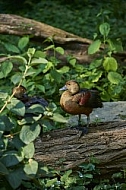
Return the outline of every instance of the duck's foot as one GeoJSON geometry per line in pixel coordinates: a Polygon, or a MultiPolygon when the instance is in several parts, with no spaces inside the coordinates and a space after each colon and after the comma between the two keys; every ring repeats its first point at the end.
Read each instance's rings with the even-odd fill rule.
{"type": "Polygon", "coordinates": [[[76,126],[70,128],[72,129],[78,129],[76,130],[81,131],[81,133],[80,137],[81,137],[86,134],[88,133],[88,128],[84,126],[80,125],[76,126]]]}

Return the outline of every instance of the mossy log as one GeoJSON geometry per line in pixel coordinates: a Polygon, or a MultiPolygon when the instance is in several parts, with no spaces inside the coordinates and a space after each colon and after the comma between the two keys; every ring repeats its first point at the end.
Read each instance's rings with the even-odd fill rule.
{"type": "Polygon", "coordinates": [[[43,135],[42,140],[38,139],[35,144],[36,150],[35,159],[42,163],[55,168],[59,170],[64,170],[77,168],[77,166],[83,163],[88,162],[92,156],[96,158],[99,162],[98,167],[103,175],[108,174],[119,171],[126,168],[126,121],[120,121],[118,122],[101,123],[97,126],[91,125],[89,128],[89,134],[85,135],[80,138],[80,134],[81,132],[75,129],[68,128],[60,129],[55,130],[43,135]]]}
{"type": "MultiPolygon", "coordinates": [[[[65,54],[61,56],[62,55],[57,54],[59,60],[60,59],[61,60],[61,64],[67,64],[66,54],[67,55],[71,55],[75,57],[78,61],[80,63],[88,64],[98,55],[88,55],[87,51],[89,46],[92,42],[92,40],[85,38],[80,37],[71,33],[65,31],[51,26],[34,20],[15,15],[5,14],[0,14],[0,33],[3,34],[15,35],[19,36],[30,35],[32,40],[33,40],[44,45],[44,44],[47,46],[46,42],[43,44],[43,41],[49,37],[53,37],[54,42],[56,46],[59,46],[64,48],[65,50],[65,54]]],[[[113,55],[118,59],[120,63],[124,63],[125,59],[126,52],[122,52],[124,53],[120,53],[113,55]]],[[[2,62],[4,58],[1,58],[0,62],[2,62]]],[[[101,50],[104,48],[102,45],[101,50]]],[[[49,54],[51,54],[51,51],[49,51],[49,54]]]]}

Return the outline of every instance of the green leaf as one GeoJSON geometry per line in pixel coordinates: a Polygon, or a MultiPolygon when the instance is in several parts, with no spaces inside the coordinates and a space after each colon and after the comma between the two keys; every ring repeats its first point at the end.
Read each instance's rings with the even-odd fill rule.
{"type": "Polygon", "coordinates": [[[34,143],[32,142],[30,143],[24,147],[23,148],[24,157],[27,158],[32,158],[34,154],[35,150],[34,145],[34,143]]]}
{"type": "Polygon", "coordinates": [[[70,64],[74,67],[76,64],[76,59],[74,58],[70,58],[69,61],[70,64]]]}
{"type": "Polygon", "coordinates": [[[115,41],[115,39],[109,40],[111,39],[107,40],[107,41],[109,45],[110,50],[116,52],[123,52],[123,48],[122,43],[121,41],[116,39],[115,41]]]}
{"type": "Polygon", "coordinates": [[[7,174],[7,179],[13,189],[14,189],[18,188],[21,184],[22,180],[28,180],[28,178],[27,178],[25,173],[24,172],[22,168],[17,168],[19,169],[16,169],[12,171],[11,170],[8,176],[7,174]]]}
{"type": "Polygon", "coordinates": [[[69,72],[70,68],[68,66],[64,66],[62,67],[58,70],[58,71],[63,74],[64,73],[65,73],[69,72]]]}
{"type": "Polygon", "coordinates": [[[3,174],[1,175],[6,175],[10,173],[8,171],[4,164],[0,162],[0,175],[3,174]]]}
{"type": "Polygon", "coordinates": [[[0,119],[0,139],[3,134],[5,130],[5,125],[4,121],[0,119]]]}
{"type": "Polygon", "coordinates": [[[62,74],[57,71],[56,69],[52,69],[50,73],[51,73],[51,75],[56,82],[60,83],[61,81],[62,74]]]}
{"type": "Polygon", "coordinates": [[[41,83],[40,85],[38,84],[37,83],[36,88],[38,88],[41,92],[45,93],[45,85],[44,87],[41,83]]]}
{"type": "Polygon", "coordinates": [[[9,56],[9,58],[14,60],[25,64],[26,66],[27,62],[27,61],[24,57],[20,56],[9,56]]]}
{"type": "Polygon", "coordinates": [[[34,48],[29,48],[27,52],[28,57],[31,58],[32,58],[35,53],[36,49],[34,48]]]}
{"type": "Polygon", "coordinates": [[[68,122],[67,119],[60,114],[58,113],[53,113],[53,117],[49,118],[52,119],[54,121],[62,123],[67,123],[68,122]]]}
{"type": "Polygon", "coordinates": [[[0,99],[5,100],[7,98],[8,94],[9,93],[4,92],[0,92],[0,99]]]}
{"type": "Polygon", "coordinates": [[[54,179],[48,179],[46,185],[46,187],[53,187],[55,183],[56,185],[57,181],[57,178],[52,178],[54,179]]]}
{"type": "Polygon", "coordinates": [[[94,60],[94,61],[90,63],[89,67],[91,70],[96,68],[100,66],[101,66],[102,62],[102,59],[98,59],[94,60]]]}
{"type": "Polygon", "coordinates": [[[4,76],[3,72],[0,71],[0,79],[4,78],[4,76]]]}
{"type": "Polygon", "coordinates": [[[92,77],[92,82],[98,82],[102,75],[103,71],[99,71],[93,76],[92,77]]]}
{"type": "Polygon", "coordinates": [[[104,36],[107,37],[110,31],[110,25],[108,23],[104,23],[100,25],[99,28],[100,33],[104,36]]]}
{"type": "Polygon", "coordinates": [[[37,173],[38,169],[38,162],[34,161],[36,160],[30,159],[29,158],[29,163],[25,164],[24,169],[24,170],[27,175],[35,175],[37,173]]]}
{"type": "Polygon", "coordinates": [[[11,82],[15,85],[19,83],[21,81],[22,77],[21,73],[17,72],[19,73],[14,74],[11,78],[11,82]]]}
{"type": "Polygon", "coordinates": [[[118,65],[116,59],[112,57],[105,57],[104,61],[103,62],[103,66],[106,71],[111,71],[109,70],[113,71],[116,71],[118,67],[118,65]]]}
{"type": "Polygon", "coordinates": [[[44,50],[54,49],[54,45],[49,45],[51,46],[46,47],[44,50]]]}
{"type": "Polygon", "coordinates": [[[89,46],[88,50],[88,54],[92,54],[96,53],[99,49],[101,44],[101,41],[100,40],[96,40],[89,46]]]}
{"type": "Polygon", "coordinates": [[[44,64],[42,63],[47,64],[48,62],[48,60],[44,58],[38,57],[40,58],[33,58],[31,63],[32,65],[32,66],[40,64],[44,64]]]}
{"type": "Polygon", "coordinates": [[[92,179],[93,177],[93,175],[91,174],[84,174],[84,177],[87,178],[92,179]]]}
{"type": "Polygon", "coordinates": [[[61,176],[61,181],[67,181],[67,180],[69,176],[72,172],[72,170],[69,170],[65,172],[63,176],[61,176]]]}
{"type": "Polygon", "coordinates": [[[39,57],[44,58],[46,57],[46,56],[45,52],[38,50],[37,50],[34,55],[35,58],[41,58],[39,57]]]}
{"type": "Polygon", "coordinates": [[[8,43],[4,43],[4,45],[8,52],[9,51],[15,53],[20,53],[20,51],[15,45],[8,43]]]}
{"type": "Polygon", "coordinates": [[[38,104],[35,104],[31,106],[26,110],[26,113],[34,113],[32,114],[40,113],[40,114],[44,113],[45,109],[42,105],[38,104]]]}
{"type": "Polygon", "coordinates": [[[104,101],[105,101],[109,102],[111,97],[110,98],[110,94],[107,94],[109,93],[104,90],[100,95],[101,95],[101,99],[104,101]]]}
{"type": "Polygon", "coordinates": [[[25,144],[29,144],[30,143],[36,139],[40,133],[41,128],[39,124],[35,123],[29,126],[30,125],[24,125],[21,130],[20,134],[20,138],[25,144]]]}
{"type": "Polygon", "coordinates": [[[13,151],[8,151],[4,154],[3,155],[1,158],[1,162],[7,167],[14,166],[16,165],[24,159],[24,157],[22,153],[23,152],[19,152],[12,150],[13,151]]]}
{"type": "Polygon", "coordinates": [[[109,72],[108,75],[108,80],[113,84],[119,84],[120,81],[123,81],[122,77],[119,73],[115,72],[109,72]]]}
{"type": "Polygon", "coordinates": [[[59,53],[63,55],[64,53],[64,49],[61,47],[56,47],[55,50],[59,53]]]}
{"type": "Polygon", "coordinates": [[[29,42],[29,37],[27,36],[25,36],[19,39],[21,40],[19,40],[18,45],[19,49],[23,50],[28,44],[29,42]]]}
{"type": "Polygon", "coordinates": [[[5,131],[9,131],[14,127],[14,123],[13,125],[11,118],[7,117],[9,116],[2,115],[4,116],[0,116],[0,121],[3,121],[5,125],[5,131]]]}
{"type": "Polygon", "coordinates": [[[4,77],[8,77],[7,76],[12,70],[13,66],[12,62],[6,61],[4,62],[3,62],[1,66],[1,70],[3,73],[4,77]]]}
{"type": "Polygon", "coordinates": [[[20,116],[24,116],[25,112],[25,105],[20,101],[15,98],[12,98],[10,103],[8,104],[7,105],[8,110],[9,110],[15,114],[20,116]]]}
{"type": "Polygon", "coordinates": [[[46,65],[47,66],[43,69],[43,73],[45,73],[53,67],[53,63],[49,61],[46,65]]]}

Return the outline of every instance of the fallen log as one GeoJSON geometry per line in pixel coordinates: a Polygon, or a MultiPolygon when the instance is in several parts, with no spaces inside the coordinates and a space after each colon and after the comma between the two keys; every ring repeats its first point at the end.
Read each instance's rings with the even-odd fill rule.
{"type": "MultiPolygon", "coordinates": [[[[0,33],[3,34],[15,35],[20,36],[28,35],[32,38],[31,39],[37,42],[42,44],[47,47],[47,43],[42,43],[49,37],[53,37],[53,40],[56,46],[59,46],[64,48],[65,50],[65,54],[61,56],[62,55],[57,54],[56,56],[61,60],[61,64],[67,64],[66,55],[71,55],[76,58],[79,63],[88,64],[98,55],[88,55],[87,51],[89,46],[92,42],[92,40],[85,38],[83,38],[65,31],[48,25],[34,20],[15,15],[5,14],[0,14],[0,33]]],[[[125,59],[126,52],[121,52],[123,53],[118,53],[114,55],[119,61],[119,63],[124,63],[125,59]]],[[[4,58],[1,58],[0,62],[2,62],[4,58]]],[[[51,50],[47,53],[51,54],[51,50]]],[[[104,48],[102,46],[101,50],[104,48]]]]}
{"type": "Polygon", "coordinates": [[[89,129],[89,134],[85,135],[80,138],[80,134],[81,132],[75,129],[68,128],[54,130],[46,134],[42,138],[42,142],[39,138],[35,144],[36,153],[35,154],[35,159],[40,162],[59,170],[65,170],[77,168],[77,166],[83,163],[88,162],[92,156],[96,158],[99,162],[98,167],[100,170],[102,175],[109,174],[119,171],[126,168],[126,121],[120,121],[116,122],[101,123],[96,126],[92,124],[89,129]]]}

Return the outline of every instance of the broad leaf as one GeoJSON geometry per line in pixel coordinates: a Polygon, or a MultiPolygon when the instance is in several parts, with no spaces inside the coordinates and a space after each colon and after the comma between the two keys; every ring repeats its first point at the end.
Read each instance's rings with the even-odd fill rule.
{"type": "Polygon", "coordinates": [[[99,28],[100,33],[104,36],[107,37],[110,31],[110,25],[108,23],[104,23],[100,25],[99,28]]]}
{"type": "Polygon", "coordinates": [[[24,170],[27,175],[35,175],[37,173],[38,169],[38,162],[34,161],[36,160],[30,159],[29,160],[29,161],[26,165],[25,163],[24,170]]]}
{"type": "Polygon", "coordinates": [[[33,105],[29,107],[26,111],[26,113],[34,113],[32,114],[40,113],[40,114],[44,113],[45,109],[42,105],[38,104],[33,104],[33,105]]]}
{"type": "Polygon", "coordinates": [[[32,158],[34,154],[35,150],[33,142],[30,143],[24,147],[23,148],[24,157],[27,158],[32,158]]]}
{"type": "Polygon", "coordinates": [[[20,138],[25,144],[29,144],[30,143],[36,139],[40,133],[41,128],[39,124],[35,123],[29,126],[30,125],[24,125],[21,130],[20,134],[20,138]]]}
{"type": "Polygon", "coordinates": [[[20,51],[15,45],[8,43],[4,43],[4,45],[8,52],[9,51],[15,53],[20,53],[20,51]]]}
{"type": "Polygon", "coordinates": [[[60,68],[59,71],[59,72],[63,74],[64,73],[65,73],[69,72],[70,68],[71,67],[65,66],[64,66],[60,68]]]}
{"type": "Polygon", "coordinates": [[[12,150],[14,151],[9,151],[2,155],[4,156],[1,157],[1,161],[6,167],[15,166],[16,165],[24,159],[24,157],[22,153],[23,152],[19,152],[12,150]]]}
{"type": "Polygon", "coordinates": [[[25,36],[19,39],[21,40],[19,40],[18,45],[19,49],[23,50],[28,44],[29,42],[29,37],[27,36],[25,36]]]}
{"type": "Polygon", "coordinates": [[[3,174],[1,175],[6,175],[10,173],[8,171],[4,164],[0,162],[0,175],[3,174]]]}
{"type": "Polygon", "coordinates": [[[53,117],[49,118],[52,119],[54,121],[62,123],[67,123],[69,121],[67,119],[60,114],[59,113],[55,113],[54,112],[53,117]]]}
{"type": "Polygon", "coordinates": [[[61,47],[56,47],[55,50],[59,53],[63,55],[64,53],[64,49],[61,47]]]}
{"type": "Polygon", "coordinates": [[[110,50],[116,52],[123,52],[123,48],[122,43],[120,40],[116,40],[112,39],[111,41],[110,39],[106,41],[109,43],[110,50]]]}
{"type": "Polygon", "coordinates": [[[14,74],[11,78],[11,82],[12,80],[13,84],[17,84],[21,81],[22,77],[21,73],[16,72],[18,73],[14,74]]]}
{"type": "Polygon", "coordinates": [[[118,66],[116,59],[112,57],[105,57],[104,61],[103,62],[103,66],[106,71],[111,71],[109,70],[113,71],[116,71],[118,66]]]}
{"type": "Polygon", "coordinates": [[[101,44],[101,41],[100,40],[96,40],[89,46],[88,50],[88,54],[92,54],[96,53],[99,49],[101,44]]]}
{"type": "Polygon", "coordinates": [[[11,101],[7,106],[8,110],[9,110],[15,114],[20,116],[24,116],[25,112],[25,105],[20,101],[14,98],[13,97],[11,101]]]}
{"type": "Polygon", "coordinates": [[[31,64],[34,65],[45,63],[45,64],[48,63],[48,60],[44,58],[38,57],[40,58],[33,58],[31,64]]]}
{"type": "Polygon", "coordinates": [[[52,69],[50,73],[51,73],[51,75],[56,82],[60,83],[61,81],[62,74],[57,71],[56,69],[52,69]]]}
{"type": "Polygon", "coordinates": [[[13,124],[11,119],[7,116],[3,115],[4,116],[0,116],[0,121],[3,122],[4,122],[5,127],[5,131],[10,131],[14,126],[14,124],[13,124]]]}
{"type": "Polygon", "coordinates": [[[6,62],[3,62],[1,66],[1,70],[4,76],[4,77],[8,77],[7,76],[12,70],[13,66],[12,62],[8,61],[4,61],[6,62]]]}
{"type": "Polygon", "coordinates": [[[17,168],[19,169],[16,169],[12,171],[11,170],[8,176],[7,174],[7,179],[13,189],[17,189],[21,184],[22,180],[28,180],[28,176],[27,178],[26,175],[23,170],[22,168],[17,168]]]}
{"type": "Polygon", "coordinates": [[[121,81],[123,80],[121,75],[119,73],[115,72],[109,72],[108,75],[108,80],[113,84],[117,84],[121,81]]]}

